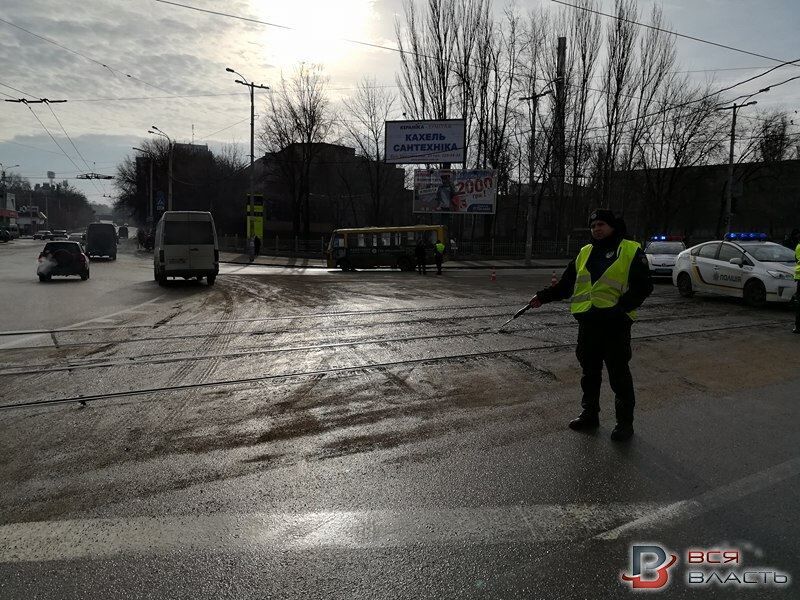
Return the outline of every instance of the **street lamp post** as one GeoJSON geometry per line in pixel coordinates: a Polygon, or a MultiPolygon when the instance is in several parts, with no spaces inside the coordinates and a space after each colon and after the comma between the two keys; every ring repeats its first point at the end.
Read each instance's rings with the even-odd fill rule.
{"type": "Polygon", "coordinates": [[[536,125],[536,116],[538,100],[543,97],[553,93],[551,89],[546,91],[519,98],[520,101],[529,101],[529,109],[531,116],[531,129],[529,159],[529,190],[527,216],[525,256],[525,265],[530,267],[532,258],[533,228],[533,207],[534,185],[534,160],[536,125]]]}
{"type": "Polygon", "coordinates": [[[731,106],[717,108],[717,110],[732,110],[731,135],[729,153],[728,183],[726,193],[725,233],[731,233],[732,217],[732,200],[734,173],[734,151],[737,110],[744,107],[757,104],[757,101],[746,102],[749,98],[757,94],[769,91],[769,87],[760,90],[746,97],[744,103],[737,105],[735,101],[731,106]]]}
{"type": "Polygon", "coordinates": [[[240,73],[227,66],[226,71],[238,75],[242,79],[234,82],[249,87],[250,93],[250,102],[251,106],[250,117],[250,178],[249,182],[250,194],[250,204],[254,201],[254,88],[269,90],[270,87],[250,82],[240,73]]]}
{"type": "Polygon", "coordinates": [[[173,141],[169,136],[157,127],[154,124],[148,132],[149,133],[159,135],[167,139],[169,144],[168,167],[168,205],[167,210],[172,211],[173,209],[173,191],[172,193],[173,185],[173,141]]]}

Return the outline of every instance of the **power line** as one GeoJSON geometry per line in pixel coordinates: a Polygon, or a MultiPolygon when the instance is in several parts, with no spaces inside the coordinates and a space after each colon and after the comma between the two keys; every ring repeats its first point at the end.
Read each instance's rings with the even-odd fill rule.
{"type": "Polygon", "coordinates": [[[625,18],[618,15],[614,15],[595,10],[587,7],[570,4],[561,0],[551,0],[552,2],[575,9],[584,11],[633,24],[650,29],[679,37],[737,52],[769,60],[775,62],[784,62],[783,59],[776,58],[730,46],[694,36],[683,34],[648,24],[642,23],[625,18]]]}
{"type": "Polygon", "coordinates": [[[38,34],[5,19],[0,18],[0,22],[4,23],[39,39],[54,45],[66,51],[81,57],[91,62],[108,70],[116,75],[122,75],[145,85],[169,94],[170,91],[150,83],[130,74],[112,67],[89,56],[44,36],[38,34]]]}
{"type": "Polygon", "coordinates": [[[61,153],[54,151],[29,145],[16,142],[9,140],[0,140],[0,144],[6,143],[16,145],[23,147],[34,149],[39,151],[44,152],[55,154],[61,154],[61,153]]]}
{"type": "Polygon", "coordinates": [[[76,169],[80,171],[81,169],[75,162],[66,152],[63,148],[54,137],[35,112],[26,101],[25,105],[30,111],[43,128],[47,133],[51,139],[61,151],[73,165],[76,169]]]}
{"type": "MultiPolygon", "coordinates": [[[[75,150],[78,155],[84,163],[87,169],[87,171],[91,171],[91,167],[89,166],[88,162],[85,158],[80,152],[72,139],[67,132],[62,123],[52,108],[49,102],[44,103],[47,105],[56,120],[70,143],[75,150]]],[[[99,192],[101,191],[94,180],[91,180],[96,190],[99,192]]],[[[102,193],[106,193],[104,187],[102,193]]]]}

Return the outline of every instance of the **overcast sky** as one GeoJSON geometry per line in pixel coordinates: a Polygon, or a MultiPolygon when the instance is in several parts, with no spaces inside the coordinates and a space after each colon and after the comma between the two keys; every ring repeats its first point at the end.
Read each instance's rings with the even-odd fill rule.
{"type": "MultiPolygon", "coordinates": [[[[379,85],[393,86],[399,61],[397,53],[345,42],[342,38],[395,47],[394,20],[402,11],[402,0],[175,0],[183,4],[239,15],[296,29],[283,29],[194,11],[150,0],[3,0],[0,9],[0,35],[0,98],[45,98],[69,100],[62,104],[32,106],[36,116],[25,105],[0,102],[0,162],[36,183],[46,181],[46,170],[55,171],[58,180],[89,170],[112,175],[121,159],[148,135],[146,130],[154,124],[178,141],[208,143],[214,150],[227,143],[240,143],[246,155],[249,142],[249,96],[225,69],[228,65],[259,84],[276,85],[282,70],[289,72],[299,61],[323,63],[334,100],[348,96],[363,73],[375,77],[379,85]],[[50,131],[64,151],[50,138],[44,127],[50,131]]],[[[676,31],[788,61],[800,58],[797,40],[800,27],[800,2],[793,0],[670,0],[662,3],[666,19],[676,31]]],[[[768,60],[678,38],[679,61],[686,70],[727,69],[691,74],[700,80],[712,77],[721,86],[746,78],[776,64],[768,60]]],[[[758,108],[800,109],[800,80],[760,95],[758,108]]],[[[114,192],[112,183],[71,180],[93,201],[109,203],[114,192]]],[[[800,73],[791,65],[738,91],[748,92],[800,73]]],[[[545,0],[516,1],[515,5],[521,12],[542,4],[557,8],[545,0]]],[[[641,12],[646,14],[653,2],[640,0],[641,12]]],[[[613,1],[603,0],[603,10],[611,12],[613,1]]],[[[257,113],[263,110],[263,94],[255,107],[257,113]]],[[[494,0],[496,11],[508,4],[494,0]]]]}

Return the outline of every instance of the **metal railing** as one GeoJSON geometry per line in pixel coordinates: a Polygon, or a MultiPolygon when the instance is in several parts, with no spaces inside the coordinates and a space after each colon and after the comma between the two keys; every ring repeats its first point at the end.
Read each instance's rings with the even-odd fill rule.
{"type": "MultiPolygon", "coordinates": [[[[288,234],[267,236],[262,241],[261,254],[266,255],[313,258],[324,258],[329,238],[325,235],[295,236],[288,234]]],[[[491,258],[520,259],[525,258],[525,241],[511,242],[491,239],[484,241],[461,241],[449,247],[449,254],[452,259],[487,259],[491,258]]],[[[542,240],[533,242],[532,256],[540,258],[551,258],[574,257],[586,241],[576,239],[559,242],[542,240]]],[[[242,236],[224,235],[219,238],[220,247],[223,251],[247,253],[247,240],[242,236]]]]}

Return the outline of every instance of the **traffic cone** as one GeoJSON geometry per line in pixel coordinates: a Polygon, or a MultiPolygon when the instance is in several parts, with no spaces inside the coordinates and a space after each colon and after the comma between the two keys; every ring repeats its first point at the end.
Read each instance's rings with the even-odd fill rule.
{"type": "Polygon", "coordinates": [[[491,282],[496,282],[496,273],[495,268],[492,268],[491,277],[491,282]]]}

